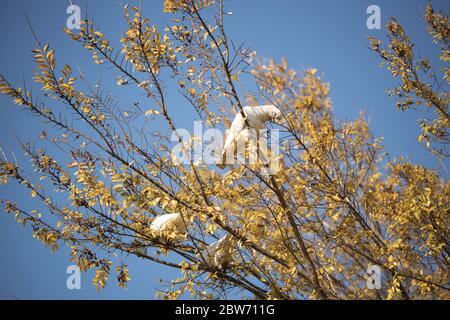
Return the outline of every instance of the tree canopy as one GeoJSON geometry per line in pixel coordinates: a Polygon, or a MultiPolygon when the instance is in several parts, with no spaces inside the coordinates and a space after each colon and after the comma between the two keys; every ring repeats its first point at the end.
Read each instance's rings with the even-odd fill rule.
{"type": "MultiPolygon", "coordinates": [[[[120,38],[120,47],[114,47],[91,18],[83,21],[80,30],[64,29],[68,36],[90,52],[95,63],[107,65],[119,74],[116,85],[143,93],[154,109],[143,109],[139,104],[128,110],[68,64],[60,64],[53,49],[36,38],[34,82],[39,84],[44,94],[36,93],[25,85],[16,86],[0,75],[0,92],[11,97],[19,109],[38,117],[59,135],[43,134],[40,148],[35,142],[18,142],[33,164],[33,170],[27,170],[11,156],[4,155],[0,161],[0,184],[15,183],[45,207],[45,211],[24,209],[20,204],[2,198],[5,211],[14,214],[18,222],[32,226],[34,237],[56,251],[62,244],[71,247],[71,258],[82,270],[95,269],[94,285],[101,290],[113,275],[120,286],[126,287],[130,277],[126,259],[118,263],[113,254],[121,253],[180,270],[180,276],[161,288],[159,296],[168,300],[188,296],[205,299],[235,297],[264,299],[449,299],[449,215],[450,183],[436,171],[403,159],[392,160],[385,155],[381,138],[374,137],[363,114],[353,122],[336,119],[329,93],[330,87],[314,69],[299,71],[290,68],[287,61],[254,61],[252,49],[234,43],[227,35],[223,21],[224,12],[221,0],[164,0],[164,10],[172,19],[172,24],[161,28],[142,16],[139,8],[125,6],[122,11],[129,27],[120,38]],[[260,159],[254,163],[239,163],[222,168],[192,160],[180,163],[174,161],[170,147],[170,137],[175,133],[177,141],[190,148],[194,141],[184,142],[177,134],[177,106],[169,105],[168,96],[180,94],[206,127],[225,131],[236,114],[242,113],[245,105],[272,104],[280,110],[282,121],[269,126],[281,133],[280,154],[283,166],[276,172],[264,172],[267,163],[260,159]],[[233,257],[225,268],[216,268],[205,253],[207,247],[224,237],[227,243],[226,253],[233,257]],[[155,234],[152,224],[156,217],[176,213],[188,227],[182,234],[171,228],[155,234]],[[369,266],[379,266],[381,273],[380,289],[367,287],[369,266]],[[242,98],[235,88],[242,77],[254,79],[254,89],[242,98]],[[164,129],[151,132],[153,121],[164,121],[164,129]],[[56,192],[64,195],[65,203],[55,200],[56,192]],[[177,89],[168,89],[167,80],[177,89]]],[[[390,93],[398,99],[398,106],[402,111],[415,106],[435,110],[436,118],[421,121],[422,134],[418,138],[434,156],[448,158],[449,129],[448,92],[443,89],[449,84],[450,34],[448,16],[428,6],[423,18],[446,66],[443,70],[434,70],[427,59],[416,57],[408,34],[395,19],[389,20],[387,44],[370,38],[371,46],[400,84],[390,93]]]]}

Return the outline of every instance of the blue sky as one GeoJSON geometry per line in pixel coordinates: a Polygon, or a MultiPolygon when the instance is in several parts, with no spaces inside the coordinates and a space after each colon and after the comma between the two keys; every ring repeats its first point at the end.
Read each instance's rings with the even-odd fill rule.
{"type": "MultiPolygon", "coordinates": [[[[243,42],[255,49],[260,57],[280,59],[285,56],[294,69],[316,68],[330,84],[335,113],[340,119],[353,119],[363,110],[368,117],[375,136],[384,136],[386,149],[392,156],[406,155],[411,161],[435,168],[437,164],[415,141],[419,131],[416,119],[423,115],[413,111],[402,113],[397,111],[393,100],[389,99],[385,93],[386,89],[393,87],[395,83],[387,71],[379,67],[379,60],[368,48],[367,36],[383,38],[386,30],[369,30],[366,26],[366,10],[369,5],[376,4],[381,8],[382,27],[390,16],[394,16],[402,23],[423,56],[437,57],[437,52],[426,32],[424,24],[420,17],[427,2],[415,0],[379,1],[351,0],[341,1],[331,0],[299,1],[251,0],[239,1],[226,1],[226,11],[232,11],[233,15],[226,17],[226,27],[231,38],[237,43],[243,42]]],[[[117,287],[114,281],[104,290],[98,294],[90,283],[93,274],[82,275],[82,290],[66,290],[66,267],[71,264],[65,249],[53,253],[31,237],[31,232],[18,225],[10,215],[0,214],[0,299],[129,299],[153,299],[159,278],[170,279],[179,273],[132,257],[127,261],[130,267],[132,280],[127,291],[117,287]]],[[[35,30],[44,43],[50,43],[56,49],[57,59],[73,65],[79,64],[86,74],[94,79],[101,77],[108,78],[111,74],[107,68],[95,69],[90,60],[90,54],[71,41],[61,30],[67,18],[66,9],[70,1],[54,1],[48,0],[34,1],[17,0],[4,2],[0,14],[0,27],[2,31],[2,49],[0,53],[0,72],[6,75],[13,83],[20,84],[23,78],[31,79],[33,67],[31,50],[35,42],[27,27],[25,13],[29,16],[35,30]]],[[[3,149],[13,151],[24,161],[13,140],[14,134],[25,140],[34,136],[44,128],[38,120],[18,111],[7,97],[0,96],[0,144],[3,149]]],[[[120,4],[126,2],[91,0],[88,4],[89,11],[94,14],[97,22],[108,38],[117,40],[125,29],[120,4]]],[[[143,15],[149,17],[154,24],[170,20],[171,16],[162,14],[162,1],[143,1],[143,15]]],[[[23,195],[19,189],[0,187],[0,197],[16,199],[19,203],[29,201],[28,195],[23,195]]],[[[113,93],[123,101],[132,100],[133,96],[124,90],[113,93]]],[[[449,1],[432,1],[435,6],[449,10],[449,1]]],[[[173,111],[177,117],[184,118],[187,109],[178,108],[173,111]]],[[[239,87],[241,96],[251,88],[245,83],[239,87]]],[[[86,1],[72,0],[83,8],[86,1]]],[[[174,99],[174,106],[186,102],[174,99]]],[[[447,170],[440,168],[444,175],[448,177],[447,170]]],[[[189,125],[187,120],[182,124],[189,125]]]]}

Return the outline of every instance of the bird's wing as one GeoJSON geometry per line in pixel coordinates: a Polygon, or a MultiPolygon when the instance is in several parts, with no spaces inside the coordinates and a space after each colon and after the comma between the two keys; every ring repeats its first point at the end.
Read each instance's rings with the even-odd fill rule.
{"type": "Polygon", "coordinates": [[[180,215],[175,213],[176,214],[165,214],[157,217],[153,220],[151,225],[150,228],[154,230],[160,231],[166,228],[170,223],[172,221],[177,218],[177,215],[180,215]]]}
{"type": "Polygon", "coordinates": [[[218,166],[223,169],[227,165],[225,164],[234,163],[234,143],[238,136],[245,126],[245,122],[243,118],[241,113],[238,113],[235,117],[228,131],[222,151],[222,156],[218,162],[218,166]]]}
{"type": "Polygon", "coordinates": [[[225,240],[226,242],[226,236],[223,237],[216,241],[217,247],[221,247],[224,242],[225,240]]]}
{"type": "Polygon", "coordinates": [[[213,255],[217,250],[219,245],[219,241],[221,240],[219,240],[213,243],[208,246],[207,246],[206,250],[208,253],[213,255]]]}
{"type": "Polygon", "coordinates": [[[243,109],[246,116],[247,122],[250,127],[255,129],[259,129],[260,128],[262,124],[258,116],[259,111],[258,110],[257,111],[258,107],[245,106],[243,109]]]}
{"type": "Polygon", "coordinates": [[[207,247],[204,251],[207,260],[210,265],[221,268],[225,266],[231,262],[232,258],[230,251],[230,241],[232,236],[229,233],[207,247]]]}
{"type": "Polygon", "coordinates": [[[229,149],[232,144],[241,131],[243,130],[245,123],[241,113],[238,113],[235,117],[228,132],[225,142],[224,147],[224,151],[229,149]]]}
{"type": "Polygon", "coordinates": [[[226,244],[229,240],[228,234],[227,234],[210,245],[206,248],[209,249],[211,251],[216,251],[220,248],[226,245],[226,244]]]}
{"type": "Polygon", "coordinates": [[[245,142],[256,142],[257,137],[258,135],[257,130],[250,128],[246,128],[242,130],[236,140],[239,141],[243,140],[245,142]]]}
{"type": "Polygon", "coordinates": [[[214,257],[214,263],[215,267],[223,268],[230,264],[230,263],[232,260],[232,256],[229,251],[230,250],[222,249],[217,252],[214,257]]]}
{"type": "Polygon", "coordinates": [[[208,259],[214,259],[214,257],[220,248],[224,240],[224,237],[218,240],[206,247],[205,251],[208,257],[208,259]]]}
{"type": "Polygon", "coordinates": [[[210,264],[210,265],[214,263],[214,257],[217,251],[217,242],[214,242],[214,243],[206,247],[203,252],[203,255],[208,264],[210,264]]]}
{"type": "Polygon", "coordinates": [[[178,231],[182,232],[186,232],[187,230],[187,228],[190,224],[190,220],[186,217],[185,216],[183,221],[183,217],[178,213],[173,222],[178,230],[178,231]]]}

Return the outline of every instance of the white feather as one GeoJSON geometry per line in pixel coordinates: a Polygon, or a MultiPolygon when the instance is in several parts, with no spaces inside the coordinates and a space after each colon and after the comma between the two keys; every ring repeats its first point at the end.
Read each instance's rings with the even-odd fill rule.
{"type": "Polygon", "coordinates": [[[246,141],[250,138],[255,138],[255,130],[259,130],[263,128],[266,122],[271,121],[276,122],[280,120],[282,116],[281,112],[275,105],[264,105],[262,106],[257,106],[253,107],[247,106],[243,108],[244,114],[246,115],[246,119],[244,119],[241,112],[236,115],[228,131],[223,148],[222,157],[222,165],[224,165],[228,162],[225,155],[234,155],[234,147],[237,142],[246,141]],[[248,125],[246,127],[246,120],[248,125]]]}
{"type": "Polygon", "coordinates": [[[216,269],[224,270],[230,264],[232,260],[232,256],[231,235],[227,233],[227,235],[221,238],[212,244],[208,246],[205,250],[205,257],[208,264],[212,267],[216,269]]]}
{"type": "MultiPolygon", "coordinates": [[[[180,213],[172,213],[170,214],[164,214],[155,218],[150,225],[150,229],[157,232],[173,232],[181,235],[187,233],[187,227],[190,223],[189,219],[185,218],[184,220],[180,213]]],[[[166,239],[160,238],[161,242],[166,239]]]]}

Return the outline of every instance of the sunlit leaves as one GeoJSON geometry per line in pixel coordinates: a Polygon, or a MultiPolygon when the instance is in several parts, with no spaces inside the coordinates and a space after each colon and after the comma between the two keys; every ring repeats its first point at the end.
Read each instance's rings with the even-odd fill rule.
{"type": "MultiPolygon", "coordinates": [[[[434,119],[420,120],[420,126],[423,132],[418,136],[418,141],[424,143],[427,149],[440,157],[449,157],[446,146],[450,140],[449,134],[450,120],[448,105],[450,98],[448,92],[441,89],[444,82],[448,82],[448,67],[441,69],[442,75],[431,66],[428,59],[420,57],[413,49],[414,45],[404,29],[397,20],[392,19],[387,23],[388,37],[388,46],[383,48],[382,41],[373,38],[369,38],[372,49],[383,59],[383,63],[395,78],[399,78],[400,84],[395,88],[389,91],[389,95],[397,98],[397,109],[404,111],[410,108],[418,107],[433,108],[435,112],[434,119]],[[438,78],[444,79],[443,84],[438,78]]],[[[435,12],[429,3],[423,18],[428,24],[427,28],[434,41],[442,48],[440,58],[444,63],[448,63],[450,28],[447,15],[442,12],[435,12]]]]}
{"type": "MultiPolygon", "coordinates": [[[[33,96],[29,89],[12,86],[4,77],[0,77],[0,91],[24,109],[41,118],[47,127],[39,142],[53,147],[46,149],[34,148],[33,144],[21,144],[31,163],[31,169],[2,153],[0,164],[0,184],[18,184],[30,197],[30,204],[38,203],[40,210],[25,210],[12,201],[4,200],[5,212],[13,214],[19,223],[32,226],[34,236],[54,251],[63,243],[71,248],[70,259],[84,271],[95,269],[93,283],[100,291],[112,277],[124,289],[130,279],[126,258],[131,255],[180,270],[180,278],[162,283],[161,298],[172,299],[189,296],[201,299],[225,298],[232,294],[261,299],[306,299],[447,298],[448,267],[448,215],[450,186],[437,172],[401,159],[389,161],[383,153],[382,139],[373,137],[364,115],[351,120],[337,120],[333,113],[329,87],[317,69],[293,70],[285,59],[258,64],[249,73],[241,55],[247,48],[236,47],[226,35],[220,17],[219,3],[211,1],[165,1],[164,10],[175,14],[171,24],[163,30],[142,16],[141,8],[124,6],[124,14],[127,26],[120,38],[120,45],[116,49],[90,19],[83,22],[80,32],[64,31],[89,51],[96,65],[106,63],[112,68],[113,90],[136,90],[145,103],[135,102],[130,109],[99,93],[105,91],[101,85],[82,87],[69,65],[56,63],[55,51],[47,44],[33,50],[37,71],[34,79],[42,86],[44,96],[52,98],[51,103],[33,96]],[[179,107],[171,104],[171,96],[177,94],[186,99],[185,106],[209,126],[225,128],[244,104],[256,105],[262,101],[275,104],[283,115],[276,127],[282,130],[280,170],[276,175],[260,174],[265,166],[262,162],[231,165],[222,171],[213,165],[173,162],[170,151],[170,134],[179,123],[179,107]],[[212,267],[201,253],[210,245],[227,234],[230,238],[232,261],[224,270],[212,267]],[[190,228],[175,229],[157,230],[151,226],[156,217],[180,212],[190,228]],[[383,273],[382,289],[375,292],[365,286],[368,265],[378,265],[383,273]],[[256,80],[256,88],[250,89],[241,99],[239,80],[256,80]],[[216,12],[217,20],[202,15],[206,5],[216,12]]],[[[386,49],[379,40],[371,39],[371,44],[402,84],[392,92],[399,97],[399,108],[408,109],[421,101],[428,108],[448,99],[414,77],[414,71],[429,75],[433,68],[427,58],[414,61],[413,45],[400,24],[393,19],[388,26],[389,43],[386,49]]],[[[435,41],[442,45],[446,40],[446,16],[428,9],[425,17],[435,41]]],[[[423,133],[419,140],[427,143],[431,137],[444,138],[448,129],[445,117],[421,121],[423,133]]],[[[442,61],[448,61],[448,54],[441,50],[442,61]]],[[[185,142],[187,147],[197,141],[196,137],[185,142]]]]}

